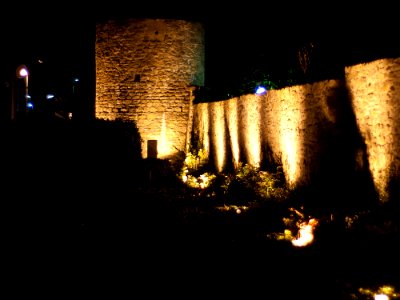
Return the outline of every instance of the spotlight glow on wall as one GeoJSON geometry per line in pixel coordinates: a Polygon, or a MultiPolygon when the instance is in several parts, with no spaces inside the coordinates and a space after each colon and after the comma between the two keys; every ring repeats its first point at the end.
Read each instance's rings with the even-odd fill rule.
{"type": "Polygon", "coordinates": [[[171,154],[172,152],[169,146],[168,141],[167,125],[166,120],[166,116],[164,111],[162,115],[162,120],[160,133],[158,151],[160,157],[165,157],[171,154]]]}

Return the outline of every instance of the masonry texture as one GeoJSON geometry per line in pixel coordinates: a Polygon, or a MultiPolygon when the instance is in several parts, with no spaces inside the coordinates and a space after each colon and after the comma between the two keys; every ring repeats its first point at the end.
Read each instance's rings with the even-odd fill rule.
{"type": "Polygon", "coordinates": [[[377,187],[382,198],[385,199],[389,197],[388,192],[390,184],[399,183],[400,175],[400,62],[400,58],[390,60],[384,59],[375,61],[370,63],[357,65],[346,69],[346,75],[348,87],[351,93],[351,101],[353,109],[356,113],[356,121],[366,145],[368,152],[368,160],[374,181],[378,183],[377,187]]]}
{"type": "MultiPolygon", "coordinates": [[[[232,165],[237,165],[237,161],[254,165],[261,165],[263,161],[276,164],[282,164],[288,181],[293,184],[306,183],[320,172],[325,153],[332,150],[331,146],[339,147],[340,139],[346,135],[345,127],[340,124],[345,121],[339,117],[340,111],[339,103],[343,94],[343,84],[339,81],[331,80],[308,85],[294,86],[278,90],[273,90],[264,95],[257,95],[251,94],[223,101],[196,105],[193,127],[198,135],[204,146],[214,160],[222,156],[233,157],[232,165]],[[227,131],[217,139],[218,133],[227,131]],[[225,106],[224,110],[216,108],[221,105],[225,106]]],[[[230,163],[226,158],[219,158],[219,161],[226,161],[226,166],[230,163]]],[[[216,161],[217,165],[221,171],[225,168],[216,161]]]]}
{"type": "MultiPolygon", "coordinates": [[[[336,193],[331,197],[339,199],[361,174],[366,174],[382,200],[390,198],[390,186],[394,183],[399,183],[400,170],[400,59],[383,59],[363,64],[346,67],[344,80],[328,80],[269,91],[263,95],[249,94],[227,100],[193,104],[195,86],[204,86],[204,29],[200,23],[177,20],[145,19],[136,19],[120,22],[111,21],[97,25],[96,40],[96,117],[111,120],[119,119],[135,121],[142,139],[143,158],[148,154],[147,144],[155,145],[161,159],[182,150],[187,152],[191,137],[208,153],[209,159],[219,172],[236,167],[243,163],[259,166],[281,165],[289,186],[307,185],[312,182],[318,182],[336,193]]],[[[362,183],[359,188],[366,189],[362,183]]]]}
{"type": "Polygon", "coordinates": [[[96,118],[111,120],[119,119],[135,121],[142,139],[143,158],[147,156],[147,141],[157,141],[159,158],[170,155],[174,152],[186,150],[188,133],[190,129],[188,119],[190,119],[193,87],[204,85],[204,30],[201,23],[180,20],[160,19],[129,19],[124,21],[111,21],[97,24],[96,31],[96,93],[95,112],[96,118]]]}
{"type": "Polygon", "coordinates": [[[310,84],[293,86],[277,90],[272,90],[263,95],[247,95],[222,101],[195,104],[193,131],[219,171],[226,169],[230,164],[234,166],[240,162],[258,165],[263,164],[281,164],[288,183],[293,186],[306,185],[313,181],[332,181],[332,190],[338,189],[334,185],[351,186],[357,173],[364,172],[370,173],[376,190],[383,201],[389,197],[389,185],[399,181],[400,173],[400,92],[400,58],[395,59],[384,59],[364,64],[346,67],[345,80],[328,80],[310,84]]]}

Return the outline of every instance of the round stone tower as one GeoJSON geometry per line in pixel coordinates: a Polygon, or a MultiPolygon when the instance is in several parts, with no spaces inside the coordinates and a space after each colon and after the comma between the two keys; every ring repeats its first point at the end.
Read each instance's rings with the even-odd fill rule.
{"type": "Polygon", "coordinates": [[[118,119],[135,121],[142,140],[142,158],[152,157],[165,158],[173,156],[180,151],[186,151],[188,146],[191,128],[193,92],[196,87],[204,86],[204,61],[205,57],[204,28],[202,23],[183,20],[167,19],[129,19],[122,21],[109,21],[96,24],[96,42],[95,46],[96,80],[95,114],[96,118],[112,120],[118,119]]]}

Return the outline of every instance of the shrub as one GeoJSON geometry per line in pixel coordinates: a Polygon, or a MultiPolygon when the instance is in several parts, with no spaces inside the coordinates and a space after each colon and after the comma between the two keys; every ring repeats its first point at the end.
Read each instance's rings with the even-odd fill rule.
{"type": "Polygon", "coordinates": [[[225,180],[221,187],[223,191],[226,201],[238,204],[242,204],[248,202],[257,202],[271,200],[281,201],[286,199],[289,195],[289,190],[287,189],[283,174],[280,167],[277,168],[277,172],[273,173],[261,170],[257,167],[246,164],[239,166],[233,174],[225,176],[225,180]]]}

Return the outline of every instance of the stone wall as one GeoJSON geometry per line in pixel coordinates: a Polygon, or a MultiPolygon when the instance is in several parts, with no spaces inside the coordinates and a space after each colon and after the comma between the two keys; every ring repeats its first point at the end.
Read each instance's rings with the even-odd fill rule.
{"type": "Polygon", "coordinates": [[[244,163],[264,167],[281,164],[288,183],[293,187],[318,182],[324,187],[335,190],[337,185],[345,188],[353,185],[358,175],[367,173],[381,199],[386,200],[394,183],[398,185],[400,176],[400,98],[399,94],[400,78],[400,59],[384,59],[345,68],[345,80],[329,80],[268,91],[265,95],[249,94],[227,100],[193,104],[195,86],[204,86],[204,28],[200,23],[177,20],[147,19],[135,19],[123,21],[110,21],[97,25],[96,38],[96,118],[110,120],[120,119],[136,121],[142,141],[143,157],[152,156],[167,158],[181,151],[188,151],[190,136],[195,137],[206,152],[219,173],[244,163]]]}
{"type": "Polygon", "coordinates": [[[287,182],[292,186],[306,185],[312,182],[330,182],[329,188],[335,189],[335,184],[345,188],[354,184],[360,174],[371,174],[374,185],[382,200],[387,199],[390,184],[399,180],[400,152],[400,98],[399,94],[400,78],[400,59],[386,59],[364,64],[347,67],[345,80],[330,80],[273,90],[263,95],[248,95],[217,102],[195,104],[193,134],[197,136],[204,149],[210,152],[209,156],[219,172],[241,162],[255,165],[282,164],[287,182]]]}
{"type": "Polygon", "coordinates": [[[350,67],[345,69],[348,88],[351,94],[351,104],[356,116],[357,125],[365,142],[367,151],[369,167],[373,178],[382,199],[388,199],[392,184],[398,185],[400,178],[400,70],[400,58],[394,59],[383,59],[368,63],[350,67]]]}
{"type": "Polygon", "coordinates": [[[275,91],[270,91],[265,97],[263,109],[263,140],[263,149],[268,149],[272,155],[274,161],[282,164],[289,184],[305,183],[311,180],[322,168],[324,154],[329,150],[327,148],[339,143],[336,132],[339,128],[338,123],[342,121],[338,117],[338,111],[334,109],[335,105],[334,101],[340,101],[342,84],[334,79],[311,84],[290,87],[275,91]]]}
{"type": "Polygon", "coordinates": [[[263,95],[251,94],[218,102],[197,104],[195,108],[194,121],[194,128],[205,150],[209,151],[219,171],[235,166],[240,162],[260,166],[266,161],[283,165],[288,181],[293,184],[302,181],[307,182],[321,167],[323,153],[335,143],[339,143],[340,130],[345,128],[340,123],[344,121],[338,117],[341,113],[338,103],[343,95],[343,85],[340,81],[332,80],[301,86],[294,86],[278,90],[272,90],[263,95]],[[231,162],[220,156],[233,157],[231,162]],[[221,165],[222,160],[226,165],[221,165]],[[216,109],[220,106],[224,109],[216,109]]]}
{"type": "Polygon", "coordinates": [[[204,86],[204,30],[202,24],[180,20],[158,19],[131,19],[123,21],[111,21],[97,24],[96,33],[95,55],[96,59],[96,85],[95,114],[96,118],[111,120],[119,119],[135,121],[140,133],[142,140],[143,157],[147,157],[148,151],[147,146],[149,141],[156,141],[157,154],[159,158],[167,157],[178,151],[185,151],[187,145],[188,128],[192,98],[193,86],[204,86]]]}

